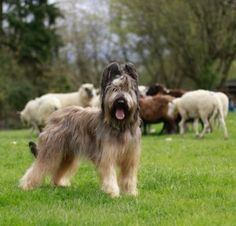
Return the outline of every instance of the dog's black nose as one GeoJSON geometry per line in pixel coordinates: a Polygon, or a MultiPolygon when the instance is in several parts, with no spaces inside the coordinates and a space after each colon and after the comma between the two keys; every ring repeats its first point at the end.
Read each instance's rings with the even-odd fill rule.
{"type": "Polygon", "coordinates": [[[124,104],[125,103],[124,99],[120,99],[116,102],[119,104],[124,104]]]}

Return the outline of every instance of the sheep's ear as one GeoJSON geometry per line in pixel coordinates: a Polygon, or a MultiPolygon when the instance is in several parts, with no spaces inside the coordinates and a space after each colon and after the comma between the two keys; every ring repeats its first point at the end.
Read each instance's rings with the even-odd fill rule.
{"type": "Polygon", "coordinates": [[[124,67],[124,71],[134,79],[137,80],[138,79],[138,75],[134,65],[131,63],[129,62],[125,64],[124,67]]]}

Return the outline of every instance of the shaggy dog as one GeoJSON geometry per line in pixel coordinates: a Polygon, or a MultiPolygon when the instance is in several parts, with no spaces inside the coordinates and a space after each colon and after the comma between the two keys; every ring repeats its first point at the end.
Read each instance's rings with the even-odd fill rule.
{"type": "Polygon", "coordinates": [[[70,107],[59,110],[53,113],[47,125],[44,130],[40,135],[38,145],[30,142],[30,147],[37,157],[32,166],[26,172],[20,182],[20,187],[24,190],[29,190],[41,184],[46,175],[51,176],[52,183],[57,186],[69,186],[71,177],[75,172],[81,157],[85,156],[96,165],[101,181],[102,190],[114,197],[119,196],[120,191],[126,193],[133,195],[137,195],[137,174],[140,152],[140,124],[138,98],[138,90],[137,73],[133,65],[129,63],[121,65],[115,62],[107,66],[104,71],[101,84],[101,109],[86,108],[78,107],[70,107]],[[119,175],[118,180],[116,173],[119,168],[119,175]]]}

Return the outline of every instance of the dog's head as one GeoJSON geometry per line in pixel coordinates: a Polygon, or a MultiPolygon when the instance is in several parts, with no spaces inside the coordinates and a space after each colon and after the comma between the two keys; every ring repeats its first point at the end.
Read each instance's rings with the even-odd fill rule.
{"type": "Polygon", "coordinates": [[[138,75],[132,63],[128,63],[121,65],[116,62],[110,64],[105,68],[102,79],[101,86],[101,96],[102,110],[105,120],[110,123],[114,127],[119,128],[123,128],[129,125],[138,120],[138,112],[139,108],[138,99],[138,75]]]}

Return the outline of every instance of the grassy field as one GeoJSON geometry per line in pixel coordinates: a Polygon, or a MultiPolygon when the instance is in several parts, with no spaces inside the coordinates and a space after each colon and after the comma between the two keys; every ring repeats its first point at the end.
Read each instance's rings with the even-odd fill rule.
{"type": "Polygon", "coordinates": [[[28,130],[6,131],[0,132],[0,225],[15,226],[40,225],[44,226],[81,225],[146,225],[197,225],[236,225],[236,114],[230,114],[227,121],[230,137],[226,142],[223,138],[223,132],[219,129],[202,140],[197,140],[191,132],[183,137],[178,135],[168,136],[149,135],[142,138],[142,154],[139,175],[139,196],[136,198],[125,196],[116,199],[112,199],[100,191],[98,178],[94,166],[87,162],[82,163],[78,172],[72,181],[72,187],[64,189],[51,187],[48,180],[38,189],[28,192],[21,191],[18,187],[18,181],[33,160],[27,146],[29,140],[35,139],[28,130]]]}

